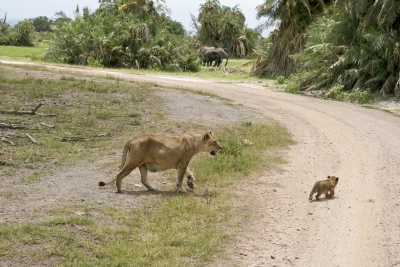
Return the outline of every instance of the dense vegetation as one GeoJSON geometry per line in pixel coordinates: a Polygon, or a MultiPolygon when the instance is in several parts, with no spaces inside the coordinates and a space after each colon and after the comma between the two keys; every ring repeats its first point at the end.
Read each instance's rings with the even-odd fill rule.
{"type": "Polygon", "coordinates": [[[290,77],[288,91],[329,89],[327,95],[333,98],[344,99],[354,96],[359,100],[368,101],[372,93],[376,92],[382,95],[393,94],[399,97],[400,43],[399,31],[400,21],[400,2],[383,0],[337,1],[295,1],[291,0],[279,1],[268,0],[262,5],[258,6],[258,17],[270,16],[269,24],[278,22],[278,26],[270,36],[269,41],[259,53],[259,59],[252,73],[260,75],[281,75],[290,77]]]}
{"type": "Polygon", "coordinates": [[[33,25],[32,20],[24,19],[18,23],[13,30],[8,24],[4,23],[0,23],[0,45],[26,46],[33,46],[33,36],[35,29],[33,25]]]}
{"type": "Polygon", "coordinates": [[[103,3],[95,12],[90,12],[88,8],[84,8],[81,14],[77,8],[75,19],[54,27],[53,31],[54,35],[47,57],[64,63],[111,67],[146,68],[156,67],[165,70],[185,70],[194,71],[198,70],[197,57],[196,51],[191,51],[188,42],[182,42],[183,39],[188,39],[186,32],[181,24],[171,20],[165,13],[162,5],[157,5],[152,1],[133,1],[121,0],[114,3],[103,3]]]}

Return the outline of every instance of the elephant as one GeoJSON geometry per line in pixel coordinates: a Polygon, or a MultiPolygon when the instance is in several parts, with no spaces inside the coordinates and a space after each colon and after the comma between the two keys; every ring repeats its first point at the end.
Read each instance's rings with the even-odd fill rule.
{"type": "Polygon", "coordinates": [[[217,48],[213,47],[210,47],[205,46],[201,47],[198,49],[199,57],[199,58],[203,58],[205,54],[208,50],[212,50],[217,48]]]}
{"type": "Polygon", "coordinates": [[[228,55],[226,51],[224,49],[220,48],[217,48],[213,49],[207,50],[203,58],[203,65],[207,64],[207,66],[213,65],[212,64],[212,62],[215,61],[214,67],[217,66],[219,67],[223,60],[224,59],[226,59],[225,67],[227,65],[228,61],[228,55]]]}

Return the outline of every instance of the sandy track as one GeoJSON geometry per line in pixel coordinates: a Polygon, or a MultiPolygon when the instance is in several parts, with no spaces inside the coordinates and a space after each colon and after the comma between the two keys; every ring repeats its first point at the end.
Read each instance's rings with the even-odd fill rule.
{"type": "MultiPolygon", "coordinates": [[[[400,118],[378,110],[367,109],[344,103],[266,90],[257,86],[246,87],[239,84],[220,83],[169,76],[160,76],[121,74],[101,71],[101,75],[114,75],[121,78],[142,82],[152,82],[163,86],[180,87],[211,92],[257,110],[263,114],[278,121],[288,128],[297,144],[291,147],[286,156],[289,161],[280,172],[263,172],[256,183],[243,186],[242,190],[252,192],[252,204],[258,213],[257,219],[238,235],[238,242],[228,249],[231,257],[216,261],[219,266],[400,266],[400,201],[398,197],[400,193],[400,118]],[[325,179],[327,175],[340,176],[335,199],[309,203],[308,196],[314,181],[325,179]]],[[[73,69],[76,71],[94,74],[92,70],[73,69]]],[[[63,67],[48,67],[57,70],[63,70],[63,67]]]]}

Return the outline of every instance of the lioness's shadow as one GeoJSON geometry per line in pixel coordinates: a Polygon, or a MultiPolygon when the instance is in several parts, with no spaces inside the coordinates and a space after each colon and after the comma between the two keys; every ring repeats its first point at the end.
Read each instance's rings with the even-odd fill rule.
{"type": "Polygon", "coordinates": [[[115,194],[122,194],[134,196],[142,196],[155,195],[159,195],[167,197],[182,196],[191,194],[193,193],[189,191],[187,192],[177,192],[173,190],[171,191],[165,190],[150,191],[152,190],[137,190],[139,191],[133,190],[123,190],[122,193],[115,192],[115,194]]]}

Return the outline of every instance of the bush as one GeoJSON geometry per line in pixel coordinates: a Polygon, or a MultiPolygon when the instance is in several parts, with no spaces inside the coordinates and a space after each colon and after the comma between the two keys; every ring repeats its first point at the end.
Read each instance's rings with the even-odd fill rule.
{"type": "Polygon", "coordinates": [[[199,66],[197,60],[197,54],[195,50],[190,50],[189,37],[171,33],[166,25],[158,20],[127,12],[122,12],[117,9],[110,8],[114,5],[105,5],[92,13],[87,9],[83,8],[83,15],[77,13],[75,19],[53,27],[53,37],[46,58],[65,63],[97,66],[127,68],[142,68],[146,69],[155,68],[170,71],[199,71],[199,66]]]}

